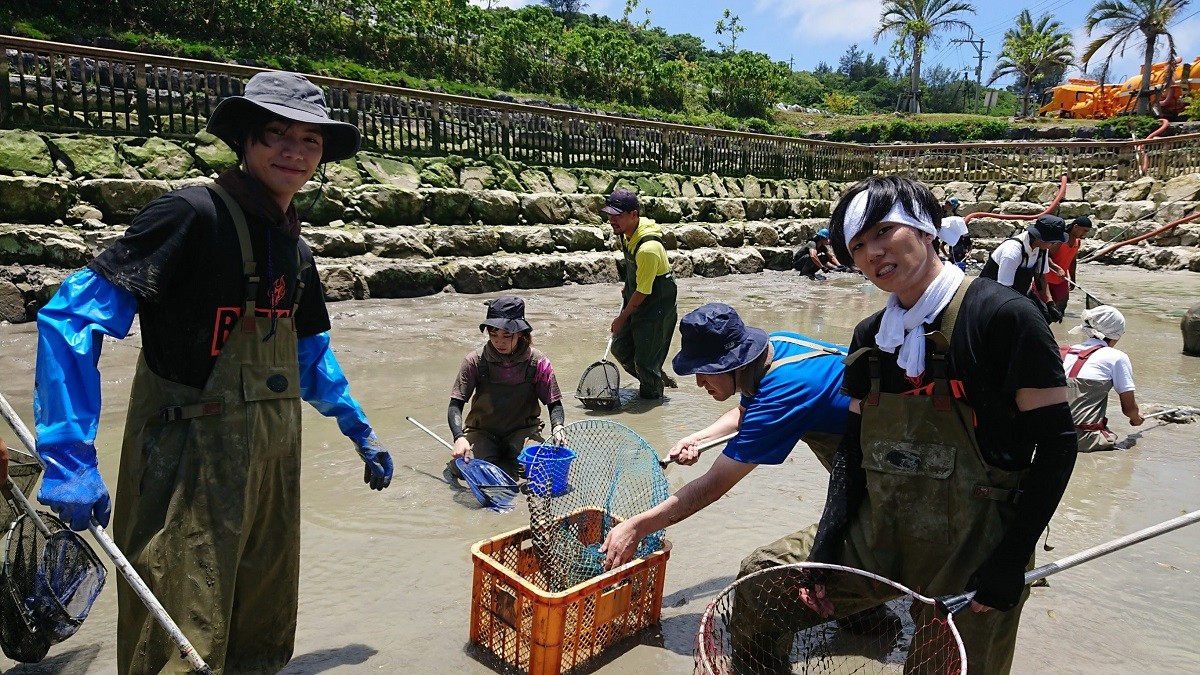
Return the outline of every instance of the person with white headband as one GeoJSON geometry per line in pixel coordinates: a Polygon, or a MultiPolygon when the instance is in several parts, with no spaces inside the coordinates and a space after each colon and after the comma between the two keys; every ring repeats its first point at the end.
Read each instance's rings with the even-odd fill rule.
{"type": "MultiPolygon", "coordinates": [[[[841,391],[851,399],[847,428],[835,456],[825,507],[806,558],[811,561],[852,566],[878,574],[934,597],[975,590],[971,610],[956,617],[972,672],[1006,673],[1011,665],[1021,607],[1028,594],[1022,575],[1032,565],[1034,548],[1066,488],[1076,457],[1075,432],[1057,346],[1046,322],[1022,295],[991,280],[966,279],[962,270],[939,259],[934,242],[941,219],[940,203],[926,186],[904,177],[871,177],[847,189],[831,216],[831,237],[839,258],[852,261],[875,286],[891,294],[885,308],[860,322],[854,332],[841,391]]],[[[817,578],[800,591],[802,599],[818,616],[843,618],[878,604],[883,600],[830,579],[817,578]]],[[[774,644],[774,636],[764,628],[756,644],[774,644]]]]}
{"type": "Polygon", "coordinates": [[[1140,426],[1144,421],[1135,398],[1135,388],[1129,356],[1114,347],[1125,331],[1124,316],[1114,307],[1103,305],[1083,312],[1080,325],[1072,328],[1069,333],[1086,335],[1085,341],[1077,345],[1061,347],[1063,366],[1068,378],[1069,399],[1073,417],[1078,431],[1078,451],[1083,452],[1113,449],[1119,437],[1107,427],[1108,391],[1116,389],[1123,412],[1132,426],[1140,426]]]}

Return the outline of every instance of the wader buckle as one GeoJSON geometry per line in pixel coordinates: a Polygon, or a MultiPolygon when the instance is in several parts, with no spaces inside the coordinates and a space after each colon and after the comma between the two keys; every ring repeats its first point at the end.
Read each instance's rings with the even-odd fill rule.
{"type": "Polygon", "coordinates": [[[208,402],[181,406],[170,406],[162,408],[159,413],[160,419],[164,422],[171,422],[189,419],[197,417],[217,415],[221,414],[222,408],[222,402],[208,402]]]}
{"type": "Polygon", "coordinates": [[[1019,489],[1005,489],[982,485],[975,485],[971,494],[972,498],[986,499],[1014,504],[1018,502],[1022,491],[1019,489]]]}

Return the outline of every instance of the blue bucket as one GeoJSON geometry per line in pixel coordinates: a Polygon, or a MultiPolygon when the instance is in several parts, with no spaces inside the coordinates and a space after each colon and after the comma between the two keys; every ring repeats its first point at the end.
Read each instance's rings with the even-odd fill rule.
{"type": "Polygon", "coordinates": [[[516,459],[523,467],[525,476],[529,481],[529,491],[538,496],[545,497],[546,483],[550,485],[550,496],[557,496],[565,492],[569,487],[567,480],[571,463],[577,455],[568,447],[548,445],[525,447],[516,459]]]}

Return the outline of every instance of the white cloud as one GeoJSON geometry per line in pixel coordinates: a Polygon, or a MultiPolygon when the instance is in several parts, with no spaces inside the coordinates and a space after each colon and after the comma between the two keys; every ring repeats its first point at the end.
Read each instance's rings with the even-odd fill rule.
{"type": "Polygon", "coordinates": [[[799,40],[797,46],[802,47],[805,42],[827,43],[854,42],[870,43],[873,34],[878,28],[882,2],[878,0],[755,0],[754,9],[755,13],[771,15],[777,22],[794,24],[790,34],[799,40]]]}

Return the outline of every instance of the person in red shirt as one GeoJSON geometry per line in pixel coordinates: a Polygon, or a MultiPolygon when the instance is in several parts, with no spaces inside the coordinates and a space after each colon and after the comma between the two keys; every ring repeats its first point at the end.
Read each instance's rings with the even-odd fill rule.
{"type": "Polygon", "coordinates": [[[1069,300],[1070,283],[1076,280],[1077,255],[1082,239],[1087,237],[1092,228],[1092,223],[1086,215],[1074,218],[1068,231],[1069,240],[1050,253],[1049,270],[1045,276],[1054,305],[1060,313],[1064,312],[1069,300]]]}

